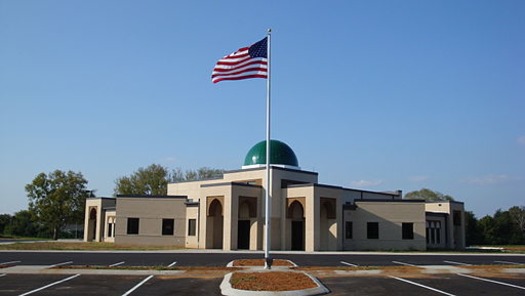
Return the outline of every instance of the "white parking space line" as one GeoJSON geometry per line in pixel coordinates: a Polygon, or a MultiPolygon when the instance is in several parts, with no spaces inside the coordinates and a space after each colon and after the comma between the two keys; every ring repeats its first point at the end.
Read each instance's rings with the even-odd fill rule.
{"type": "Polygon", "coordinates": [[[509,264],[516,265],[521,265],[525,263],[522,263],[508,261],[493,261],[497,263],[509,264]]]}
{"type": "Polygon", "coordinates": [[[392,263],[398,264],[406,266],[413,266],[417,267],[418,266],[413,264],[407,263],[406,263],[398,261],[392,261],[392,263]]]}
{"type": "Polygon", "coordinates": [[[442,294],[452,296],[456,296],[453,294],[448,293],[444,291],[443,291],[427,286],[421,284],[408,280],[401,278],[400,278],[393,276],[388,276],[391,278],[401,281],[417,286],[434,291],[442,294]]]}
{"type": "Polygon", "coordinates": [[[52,265],[48,266],[48,268],[52,268],[60,266],[67,265],[73,263],[73,261],[69,261],[65,262],[59,263],[52,265]]]}
{"type": "Polygon", "coordinates": [[[172,262],[172,263],[168,265],[168,267],[172,267],[178,262],[174,261],[176,262],[172,262]]]}
{"type": "Polygon", "coordinates": [[[344,261],[340,261],[341,264],[342,262],[342,264],[354,267],[357,267],[358,265],[350,263],[344,261]]]}
{"type": "Polygon", "coordinates": [[[464,277],[488,282],[497,284],[511,287],[520,289],[525,290],[525,287],[519,286],[512,284],[507,283],[489,279],[483,278],[478,277],[470,275],[458,273],[457,275],[464,277]]]}
{"type": "Polygon", "coordinates": [[[0,277],[2,277],[6,275],[7,274],[0,274],[0,277]]]}
{"type": "Polygon", "coordinates": [[[443,262],[455,265],[470,266],[472,266],[472,264],[465,263],[453,261],[449,261],[445,260],[443,262]]]}
{"type": "Polygon", "coordinates": [[[121,265],[125,263],[125,261],[120,261],[122,262],[119,262],[109,265],[109,267],[115,267],[121,265]]]}
{"type": "Polygon", "coordinates": [[[7,262],[4,262],[0,263],[0,265],[10,265],[22,262],[20,261],[11,261],[7,262]]]}
{"type": "Polygon", "coordinates": [[[80,274],[75,274],[77,275],[74,275],[56,282],[54,282],[45,286],[42,287],[25,293],[18,296],[23,296],[32,294],[37,292],[59,284],[70,280],[80,276],[80,274]]]}
{"type": "Polygon", "coordinates": [[[152,278],[153,278],[153,275],[151,275],[149,276],[136,285],[131,289],[129,290],[124,294],[121,296],[126,296],[130,294],[137,289],[142,285],[152,278]]]}

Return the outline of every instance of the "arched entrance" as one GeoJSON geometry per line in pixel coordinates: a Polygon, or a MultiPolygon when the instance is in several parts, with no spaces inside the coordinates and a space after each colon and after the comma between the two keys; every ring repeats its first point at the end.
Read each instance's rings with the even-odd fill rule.
{"type": "Polygon", "coordinates": [[[88,235],[88,241],[96,241],[96,237],[97,219],[97,212],[96,208],[91,208],[90,213],[89,211],[89,216],[88,231],[87,229],[88,235]]]}
{"type": "MultiPolygon", "coordinates": [[[[250,249],[250,245],[252,238],[252,229],[256,223],[257,213],[257,197],[252,197],[240,196],[239,199],[238,222],[237,223],[237,249],[250,249]]],[[[256,248],[255,244],[251,247],[256,248]]],[[[253,229],[255,233],[256,229],[253,229]]]]}
{"type": "Polygon", "coordinates": [[[249,249],[250,239],[250,228],[251,224],[250,219],[250,207],[249,202],[245,201],[240,204],[239,209],[238,224],[238,228],[237,249],[249,249]]]}
{"type": "Polygon", "coordinates": [[[223,249],[223,207],[221,203],[218,199],[213,199],[209,206],[207,220],[206,240],[209,246],[214,249],[223,249]]]}
{"type": "Polygon", "coordinates": [[[288,208],[288,216],[291,221],[291,250],[305,250],[305,236],[304,209],[302,205],[299,201],[293,201],[288,208]]]}

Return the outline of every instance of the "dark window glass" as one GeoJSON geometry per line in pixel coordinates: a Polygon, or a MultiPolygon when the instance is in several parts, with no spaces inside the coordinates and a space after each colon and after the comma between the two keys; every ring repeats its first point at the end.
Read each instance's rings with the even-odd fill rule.
{"type": "Polygon", "coordinates": [[[406,240],[410,240],[414,239],[413,223],[402,223],[402,239],[406,240]]]}
{"type": "Polygon", "coordinates": [[[174,233],[174,219],[162,219],[162,235],[173,235],[174,233]]]}
{"type": "Polygon", "coordinates": [[[345,238],[348,239],[352,239],[353,237],[353,223],[351,221],[347,221],[345,224],[345,238]]]}
{"type": "Polygon", "coordinates": [[[189,219],[188,222],[188,236],[195,236],[196,234],[196,219],[189,219]]]}
{"type": "Polygon", "coordinates": [[[127,221],[127,234],[139,234],[139,218],[128,218],[127,221]]]}
{"type": "Polygon", "coordinates": [[[378,222],[368,222],[367,225],[367,238],[370,239],[379,239],[379,226],[378,222]]]}
{"type": "Polygon", "coordinates": [[[113,225],[115,224],[111,223],[108,223],[108,232],[107,237],[112,237],[113,235],[113,225]]]}

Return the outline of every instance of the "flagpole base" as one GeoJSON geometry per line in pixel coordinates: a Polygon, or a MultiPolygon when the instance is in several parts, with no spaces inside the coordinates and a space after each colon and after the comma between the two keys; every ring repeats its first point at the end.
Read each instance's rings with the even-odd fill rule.
{"type": "Polygon", "coordinates": [[[271,269],[272,263],[273,263],[273,259],[269,257],[266,257],[265,260],[265,265],[264,269],[269,269],[267,270],[271,269]]]}

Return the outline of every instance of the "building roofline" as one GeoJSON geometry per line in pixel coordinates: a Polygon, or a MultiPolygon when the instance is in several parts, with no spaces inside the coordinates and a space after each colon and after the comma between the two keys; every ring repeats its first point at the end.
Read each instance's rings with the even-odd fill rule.
{"type": "Polygon", "coordinates": [[[97,199],[110,200],[114,200],[117,198],[113,197],[89,197],[85,199],[97,199]]]}
{"type": "MultiPolygon", "coordinates": [[[[277,165],[270,165],[271,169],[278,169],[276,170],[295,172],[301,173],[314,175],[318,176],[317,172],[308,171],[286,167],[281,167],[277,165]]],[[[265,170],[265,166],[261,167],[249,168],[235,170],[227,171],[224,172],[224,174],[232,173],[236,173],[250,171],[265,170]]]]}
{"type": "Polygon", "coordinates": [[[444,201],[428,201],[425,203],[430,204],[447,203],[459,204],[464,205],[464,202],[457,201],[453,200],[453,201],[446,200],[444,201]]]}
{"type": "MultiPolygon", "coordinates": [[[[287,186],[287,188],[302,187],[314,186],[315,187],[327,188],[340,189],[340,190],[356,192],[367,193],[375,194],[384,195],[392,197],[397,196],[401,196],[395,192],[387,192],[373,191],[360,189],[346,188],[341,186],[324,184],[314,183],[302,183],[300,184],[291,184],[287,186]]],[[[358,199],[361,200],[363,199],[358,199]]]]}
{"type": "Polygon", "coordinates": [[[206,187],[225,186],[240,186],[256,188],[262,188],[262,186],[260,185],[251,184],[236,182],[223,182],[221,183],[202,184],[201,183],[201,188],[206,187]]]}
{"type": "Polygon", "coordinates": [[[396,199],[358,199],[354,200],[355,203],[364,202],[391,202],[410,203],[425,203],[425,201],[424,200],[410,199],[412,200],[396,199]]]}
{"type": "Polygon", "coordinates": [[[206,181],[219,180],[224,178],[224,176],[223,175],[228,172],[224,171],[222,176],[213,177],[209,178],[200,179],[196,180],[187,180],[172,182],[167,183],[169,184],[178,184],[183,183],[200,182],[206,181]]]}
{"type": "Polygon", "coordinates": [[[183,195],[117,195],[117,198],[156,198],[175,199],[187,199],[187,196],[183,195]]]}

